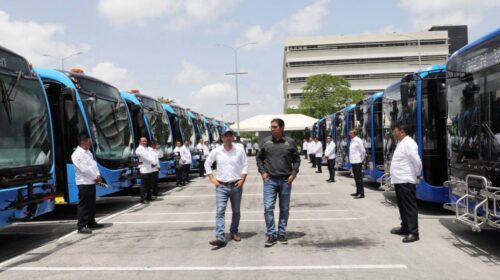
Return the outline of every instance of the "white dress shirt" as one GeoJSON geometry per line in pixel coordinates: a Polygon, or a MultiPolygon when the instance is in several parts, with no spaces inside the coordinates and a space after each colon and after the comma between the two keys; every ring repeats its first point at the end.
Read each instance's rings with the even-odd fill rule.
{"type": "Polygon", "coordinates": [[[327,159],[335,159],[336,154],[335,153],[335,143],[332,141],[326,145],[325,152],[325,157],[327,157],[327,159]]]}
{"type": "Polygon", "coordinates": [[[77,185],[92,185],[96,183],[95,181],[96,177],[100,175],[97,165],[97,163],[94,159],[92,153],[88,150],[86,150],[78,146],[71,156],[72,161],[75,168],[75,177],[77,185]]]}
{"type": "Polygon", "coordinates": [[[322,142],[319,141],[314,143],[314,148],[313,152],[315,155],[315,157],[320,158],[324,155],[323,154],[322,142]]]}
{"type": "Polygon", "coordinates": [[[257,142],[253,144],[253,148],[256,150],[259,150],[260,148],[258,143],[257,142]]]}
{"type": "Polygon", "coordinates": [[[148,149],[154,156],[155,162],[157,162],[156,166],[152,169],[155,171],[159,171],[160,169],[160,163],[159,158],[162,158],[163,156],[163,151],[160,149],[155,149],[151,147],[148,147],[148,149]]]}
{"type": "Polygon", "coordinates": [[[217,164],[217,173],[215,177],[218,181],[225,182],[232,182],[236,181],[240,179],[242,174],[247,174],[248,166],[248,162],[247,157],[244,150],[236,147],[233,143],[232,149],[228,151],[222,146],[215,149],[211,151],[205,163],[205,169],[207,174],[212,174],[213,172],[211,167],[214,162],[218,163],[217,164]]]}
{"type": "Polygon", "coordinates": [[[183,145],[180,149],[180,156],[181,164],[187,165],[192,163],[192,158],[190,148],[183,145]]]}
{"type": "Polygon", "coordinates": [[[307,141],[304,141],[302,147],[303,150],[307,150],[308,148],[307,149],[308,143],[307,141]]]}
{"type": "Polygon", "coordinates": [[[201,157],[201,159],[207,159],[205,158],[209,155],[210,151],[209,147],[207,145],[203,144],[198,144],[197,146],[197,150],[201,151],[202,152],[201,157]]]}
{"type": "Polygon", "coordinates": [[[246,150],[249,151],[247,150],[252,150],[252,145],[249,141],[246,145],[246,150]]]}
{"type": "Polygon", "coordinates": [[[351,164],[355,164],[362,163],[365,158],[365,155],[366,151],[363,142],[360,138],[356,136],[352,140],[351,138],[349,149],[349,159],[351,164]]]}
{"type": "Polygon", "coordinates": [[[156,171],[154,167],[152,166],[157,164],[156,158],[156,154],[150,151],[149,148],[139,145],[135,152],[139,159],[139,169],[141,174],[145,174],[154,172],[156,171]]]}
{"type": "Polygon", "coordinates": [[[308,154],[314,154],[314,149],[315,145],[313,141],[311,141],[307,143],[307,148],[308,154]]]}
{"type": "Polygon", "coordinates": [[[394,184],[410,183],[415,184],[417,183],[417,177],[421,174],[422,166],[421,160],[418,151],[418,146],[416,142],[409,136],[405,136],[405,138],[398,143],[394,152],[391,163],[390,168],[391,183],[394,184]]]}

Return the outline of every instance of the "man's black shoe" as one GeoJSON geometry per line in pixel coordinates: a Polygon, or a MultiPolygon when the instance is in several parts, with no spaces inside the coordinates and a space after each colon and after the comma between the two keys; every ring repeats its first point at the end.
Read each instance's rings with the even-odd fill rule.
{"type": "Polygon", "coordinates": [[[151,203],[147,200],[140,200],[140,203],[143,204],[148,204],[151,203]]]}
{"type": "Polygon", "coordinates": [[[329,182],[333,182],[329,179],[327,179],[326,182],[331,183],[329,182]]]}
{"type": "Polygon", "coordinates": [[[352,197],[355,199],[361,199],[365,198],[365,195],[363,194],[357,194],[359,195],[352,197]]]}
{"type": "Polygon", "coordinates": [[[104,225],[103,224],[95,223],[90,225],[89,224],[88,228],[93,229],[97,229],[104,228],[104,225]]]}
{"type": "Polygon", "coordinates": [[[92,231],[87,227],[83,227],[78,229],[78,233],[83,234],[92,234],[92,231]]]}
{"type": "Polygon", "coordinates": [[[209,244],[213,246],[220,247],[224,247],[226,246],[226,242],[218,239],[216,239],[209,242],[209,244]]]}
{"type": "Polygon", "coordinates": [[[410,234],[402,239],[403,244],[404,243],[407,243],[414,242],[419,240],[419,235],[417,234],[411,234],[410,232],[410,234]]]}
{"type": "Polygon", "coordinates": [[[265,243],[265,247],[270,247],[276,244],[277,241],[276,238],[277,237],[271,236],[270,235],[265,243]]]}
{"type": "Polygon", "coordinates": [[[400,227],[396,227],[390,230],[391,235],[392,234],[399,235],[407,235],[408,233],[408,232],[400,227]]]}
{"type": "Polygon", "coordinates": [[[287,240],[286,236],[282,235],[278,235],[277,240],[279,242],[282,244],[288,244],[288,238],[287,240]]]}
{"type": "Polygon", "coordinates": [[[314,173],[322,173],[322,171],[317,171],[314,173]]]}
{"type": "Polygon", "coordinates": [[[352,193],[354,194],[350,194],[350,196],[358,196],[358,193],[352,193]]]}

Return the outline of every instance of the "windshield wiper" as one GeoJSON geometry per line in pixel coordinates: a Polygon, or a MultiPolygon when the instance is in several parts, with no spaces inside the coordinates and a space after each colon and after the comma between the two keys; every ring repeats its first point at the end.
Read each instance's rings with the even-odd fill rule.
{"type": "Polygon", "coordinates": [[[15,100],[15,98],[11,97],[12,93],[16,87],[19,81],[22,77],[23,73],[19,71],[15,79],[14,78],[7,89],[4,82],[1,78],[0,81],[0,89],[2,93],[2,103],[4,104],[4,108],[6,112],[9,123],[10,125],[12,122],[12,109],[11,102],[15,100]]]}

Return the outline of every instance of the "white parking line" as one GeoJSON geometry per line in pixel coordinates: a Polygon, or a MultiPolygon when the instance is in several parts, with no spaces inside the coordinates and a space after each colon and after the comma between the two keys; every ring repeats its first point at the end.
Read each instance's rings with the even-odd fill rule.
{"type": "MultiPolygon", "coordinates": [[[[150,216],[173,215],[193,215],[212,214],[216,214],[216,212],[214,211],[207,211],[205,212],[158,212],[146,213],[148,212],[142,213],[126,213],[122,215],[124,216],[150,216]]],[[[310,213],[331,212],[357,212],[357,210],[338,209],[335,209],[331,210],[290,210],[290,213],[310,213]]],[[[241,211],[241,214],[252,214],[254,213],[259,214],[263,214],[263,210],[261,211],[241,211]]],[[[231,214],[233,212],[229,211],[225,213],[227,214],[231,214]]]]}
{"type": "Polygon", "coordinates": [[[202,266],[198,267],[194,266],[190,267],[25,267],[21,266],[17,267],[0,267],[0,271],[72,271],[76,272],[83,271],[144,271],[272,271],[281,270],[279,271],[294,270],[364,270],[387,269],[407,269],[407,266],[403,264],[363,264],[359,265],[321,265],[299,266],[240,266],[230,267],[226,266],[220,267],[204,267],[202,266]]]}
{"type": "MultiPolygon", "coordinates": [[[[120,224],[164,224],[187,223],[214,223],[213,219],[210,220],[188,220],[166,221],[119,221],[113,222],[112,221],[113,225],[120,224]]],[[[340,218],[294,218],[287,220],[290,221],[339,221],[360,220],[368,218],[366,217],[344,217],[340,218]]],[[[264,222],[264,219],[243,219],[239,222],[264,222]]],[[[225,222],[231,222],[230,218],[225,222]]]]}
{"type": "MultiPolygon", "coordinates": [[[[215,197],[216,195],[217,194],[213,194],[193,195],[179,195],[171,194],[173,195],[164,196],[164,198],[187,198],[206,197],[215,197]]],[[[294,196],[301,195],[327,195],[332,194],[329,192],[308,192],[296,193],[292,192],[293,197],[294,196]]],[[[243,193],[242,196],[263,196],[263,193],[243,193]]]]}

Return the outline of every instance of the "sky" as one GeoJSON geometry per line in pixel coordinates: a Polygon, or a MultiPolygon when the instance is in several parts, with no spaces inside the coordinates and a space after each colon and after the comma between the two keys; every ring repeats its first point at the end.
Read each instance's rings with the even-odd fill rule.
{"type": "Polygon", "coordinates": [[[250,42],[255,43],[238,49],[238,72],[248,72],[239,76],[239,102],[250,104],[240,106],[240,121],[258,114],[282,114],[284,101],[282,83],[284,41],[288,38],[294,37],[418,31],[428,29],[431,25],[464,24],[469,25],[469,41],[475,40],[499,27],[500,0],[354,0],[350,1],[324,0],[97,0],[0,0],[0,45],[26,57],[33,65],[61,69],[61,59],[81,51],[83,53],[65,60],[65,69],[80,67],[87,73],[108,82],[121,90],[138,89],[144,94],[173,99],[177,105],[226,121],[236,121],[236,108],[225,104],[236,103],[234,76],[224,75],[235,71],[233,50],[222,46],[238,47],[250,42]]]}

